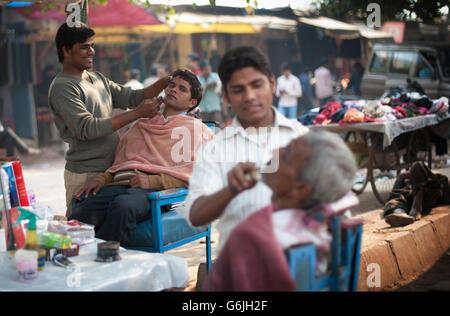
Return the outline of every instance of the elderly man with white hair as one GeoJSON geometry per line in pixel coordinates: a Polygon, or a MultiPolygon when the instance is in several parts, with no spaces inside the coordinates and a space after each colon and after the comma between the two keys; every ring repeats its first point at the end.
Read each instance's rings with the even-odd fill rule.
{"type": "Polygon", "coordinates": [[[272,204],[252,214],[233,230],[205,282],[204,290],[235,291],[283,291],[296,289],[295,283],[290,275],[284,252],[288,248],[300,244],[311,243],[315,245],[317,250],[317,258],[316,275],[326,272],[330,253],[331,235],[328,229],[326,218],[331,208],[326,205],[332,205],[336,215],[358,203],[357,197],[349,193],[356,175],[357,167],[352,153],[341,138],[336,134],[322,131],[311,131],[303,136],[294,139],[285,147],[280,148],[274,155],[279,155],[280,164],[276,172],[263,175],[263,180],[272,190],[272,204]]]}

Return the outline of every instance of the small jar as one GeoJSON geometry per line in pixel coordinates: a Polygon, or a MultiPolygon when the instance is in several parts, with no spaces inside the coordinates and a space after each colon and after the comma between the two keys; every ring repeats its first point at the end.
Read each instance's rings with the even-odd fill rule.
{"type": "Polygon", "coordinates": [[[38,272],[38,251],[32,250],[19,249],[15,255],[16,265],[18,272],[18,277],[19,281],[27,283],[32,282],[37,278],[38,272]]]}

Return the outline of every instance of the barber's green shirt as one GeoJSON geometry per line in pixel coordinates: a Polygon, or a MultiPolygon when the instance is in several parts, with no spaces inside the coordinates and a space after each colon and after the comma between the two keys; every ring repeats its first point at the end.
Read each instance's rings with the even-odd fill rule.
{"type": "Polygon", "coordinates": [[[113,108],[119,108],[136,107],[143,99],[143,89],[136,90],[114,83],[98,72],[88,72],[92,83],[77,76],[67,74],[60,72],[54,79],[49,89],[49,104],[57,127],[63,140],[70,145],[66,155],[66,169],[74,173],[103,172],[113,164],[116,147],[119,141],[119,133],[113,131],[111,120],[113,108]]]}

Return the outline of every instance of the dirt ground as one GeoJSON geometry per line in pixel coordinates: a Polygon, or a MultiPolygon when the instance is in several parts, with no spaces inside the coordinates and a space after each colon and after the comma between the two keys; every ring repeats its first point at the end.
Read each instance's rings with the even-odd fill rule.
{"type": "Polygon", "coordinates": [[[413,281],[405,285],[399,287],[394,291],[400,291],[404,292],[408,291],[450,291],[450,247],[433,266],[428,270],[413,281]]]}
{"type": "MultiPolygon", "coordinates": [[[[43,149],[40,155],[24,157],[18,157],[21,159],[26,188],[34,192],[37,201],[49,206],[53,209],[55,215],[63,216],[65,213],[65,194],[63,174],[65,161],[64,156],[65,146],[61,145],[54,145],[43,149]]],[[[402,285],[396,291],[422,291],[444,289],[450,292],[450,249],[436,264],[414,281],[409,284],[402,285]]],[[[197,241],[181,247],[175,248],[167,253],[182,257],[187,259],[190,278],[185,291],[194,291],[197,280],[197,272],[199,264],[205,261],[205,246],[204,242],[197,241]]],[[[369,185],[363,193],[359,196],[360,200],[360,205],[351,210],[354,216],[363,213],[383,207],[374,197],[369,185]]],[[[215,259],[217,255],[216,247],[219,239],[219,235],[213,224],[212,231],[212,258],[215,259]]],[[[450,177],[450,163],[446,168],[436,170],[450,177]]]]}

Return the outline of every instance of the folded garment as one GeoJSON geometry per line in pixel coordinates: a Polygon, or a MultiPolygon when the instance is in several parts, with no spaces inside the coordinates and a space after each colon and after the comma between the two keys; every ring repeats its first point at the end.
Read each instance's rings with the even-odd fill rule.
{"type": "Polygon", "coordinates": [[[449,111],[449,101],[447,97],[442,97],[437,100],[434,101],[430,109],[431,114],[432,113],[436,113],[440,115],[446,115],[449,111]]]}
{"type": "Polygon", "coordinates": [[[364,122],[364,120],[365,114],[360,111],[356,109],[352,108],[351,108],[347,110],[342,121],[342,122],[353,123],[360,122],[364,122]]]}

